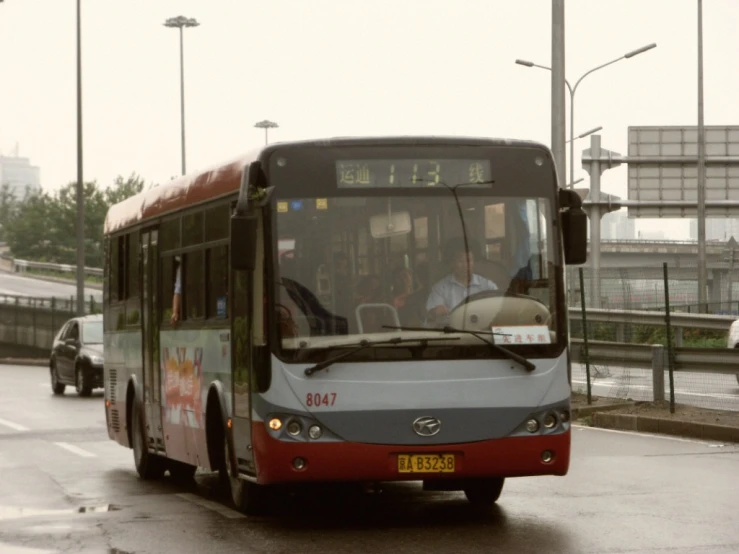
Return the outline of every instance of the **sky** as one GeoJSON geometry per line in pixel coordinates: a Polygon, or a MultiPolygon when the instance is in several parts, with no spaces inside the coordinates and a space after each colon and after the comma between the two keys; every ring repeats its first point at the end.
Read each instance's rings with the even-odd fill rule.
{"type": "MultiPolygon", "coordinates": [[[[201,25],[184,31],[185,111],[188,173],[225,161],[263,143],[264,132],[253,125],[264,118],[277,122],[280,128],[270,130],[270,142],[337,136],[430,134],[517,138],[551,143],[551,72],[514,64],[517,58],[551,66],[551,0],[208,0],[82,0],[82,75],[84,178],[107,186],[119,175],[138,174],[149,183],[161,183],[181,173],[179,30],[162,26],[165,19],[179,15],[196,18],[201,25]]],[[[626,155],[628,126],[697,125],[697,0],[566,0],[566,77],[572,84],[590,69],[654,41],[658,47],[595,72],[582,81],[575,95],[575,135],[601,125],[602,147],[626,155]]],[[[42,187],[50,192],[76,179],[76,0],[4,0],[0,5],[0,153],[19,153],[41,168],[42,187]]],[[[739,123],[739,73],[733,70],[739,45],[739,0],[705,0],[703,9],[705,125],[730,125],[739,123]]],[[[639,220],[639,230],[668,229],[672,238],[688,238],[687,220],[639,220]]],[[[627,197],[626,166],[604,172],[602,191],[627,197]]],[[[587,186],[587,174],[576,161],[575,179],[586,178],[579,186],[587,186]]],[[[576,141],[575,158],[589,145],[587,138],[576,141]]]]}

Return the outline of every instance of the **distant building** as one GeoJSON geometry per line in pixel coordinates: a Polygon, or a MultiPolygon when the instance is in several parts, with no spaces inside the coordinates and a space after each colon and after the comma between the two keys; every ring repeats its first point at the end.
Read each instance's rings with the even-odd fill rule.
{"type": "Polygon", "coordinates": [[[638,232],[638,238],[641,240],[662,241],[666,241],[666,236],[664,231],[658,231],[654,230],[650,231],[647,230],[643,230],[638,232]]]}
{"type": "Polygon", "coordinates": [[[601,237],[605,240],[632,240],[636,238],[635,219],[627,217],[626,211],[619,211],[606,214],[602,217],[601,224],[601,237]]]}
{"type": "Polygon", "coordinates": [[[0,155],[0,188],[9,187],[9,191],[16,199],[21,200],[25,198],[27,194],[41,191],[40,176],[40,170],[38,166],[31,165],[28,158],[13,156],[4,156],[0,155]]]}
{"type": "MultiPolygon", "coordinates": [[[[706,241],[719,241],[724,242],[729,240],[732,236],[739,241],[739,218],[706,218],[706,241]]],[[[697,226],[697,220],[694,219],[690,221],[690,238],[696,241],[698,237],[697,226]]]]}

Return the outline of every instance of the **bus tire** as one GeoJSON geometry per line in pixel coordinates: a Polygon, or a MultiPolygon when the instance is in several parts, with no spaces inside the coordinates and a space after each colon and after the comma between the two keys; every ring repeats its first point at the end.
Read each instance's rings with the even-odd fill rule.
{"type": "Polygon", "coordinates": [[[132,444],[136,469],[140,477],[145,480],[159,479],[163,476],[165,469],[164,460],[159,456],[150,453],[146,444],[143,420],[141,416],[141,408],[136,401],[133,403],[132,424],[132,444]]]}
{"type": "Polygon", "coordinates": [[[224,434],[224,465],[223,470],[229,487],[231,499],[237,510],[247,515],[256,516],[263,515],[267,509],[268,496],[266,487],[233,476],[232,471],[232,458],[229,451],[229,446],[224,434]]]}
{"type": "Polygon", "coordinates": [[[169,460],[167,464],[169,473],[171,478],[179,483],[187,483],[193,480],[196,470],[196,466],[174,460],[169,460]]]}
{"type": "Polygon", "coordinates": [[[475,479],[465,483],[463,488],[465,495],[470,503],[474,505],[485,506],[491,506],[497,501],[501,494],[505,479],[503,478],[489,478],[487,479],[475,479]]]}

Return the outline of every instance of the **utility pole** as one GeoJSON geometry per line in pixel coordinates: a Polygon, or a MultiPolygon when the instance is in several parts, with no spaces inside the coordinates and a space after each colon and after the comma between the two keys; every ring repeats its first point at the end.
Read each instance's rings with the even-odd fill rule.
{"type": "Polygon", "coordinates": [[[566,135],[565,76],[565,19],[564,0],[552,0],[552,33],[551,108],[551,129],[552,137],[551,144],[560,188],[566,186],[566,179],[565,175],[566,167],[566,135]]]}
{"type": "Polygon", "coordinates": [[[77,315],[84,315],[85,311],[84,285],[85,263],[84,218],[84,197],[82,131],[82,92],[81,69],[81,0],[77,0],[77,30],[76,36],[77,42],[77,118],[77,174],[76,197],[77,210],[76,239],[77,250],[76,263],[76,278],[77,290],[76,311],[77,315]]]}
{"type": "Polygon", "coordinates": [[[698,0],[698,138],[697,189],[697,198],[698,202],[697,211],[698,253],[698,293],[699,313],[707,313],[707,279],[706,256],[706,205],[705,144],[704,111],[703,84],[703,48],[702,25],[702,0],[698,0]]]}

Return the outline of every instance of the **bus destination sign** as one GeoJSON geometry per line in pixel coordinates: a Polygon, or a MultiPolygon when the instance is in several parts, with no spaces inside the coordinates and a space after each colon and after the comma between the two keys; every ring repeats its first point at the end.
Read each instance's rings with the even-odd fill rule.
{"type": "Polygon", "coordinates": [[[336,162],[336,175],[338,188],[394,188],[448,186],[463,184],[489,185],[491,180],[490,162],[486,160],[464,159],[408,159],[368,160],[340,160],[336,162]]]}

